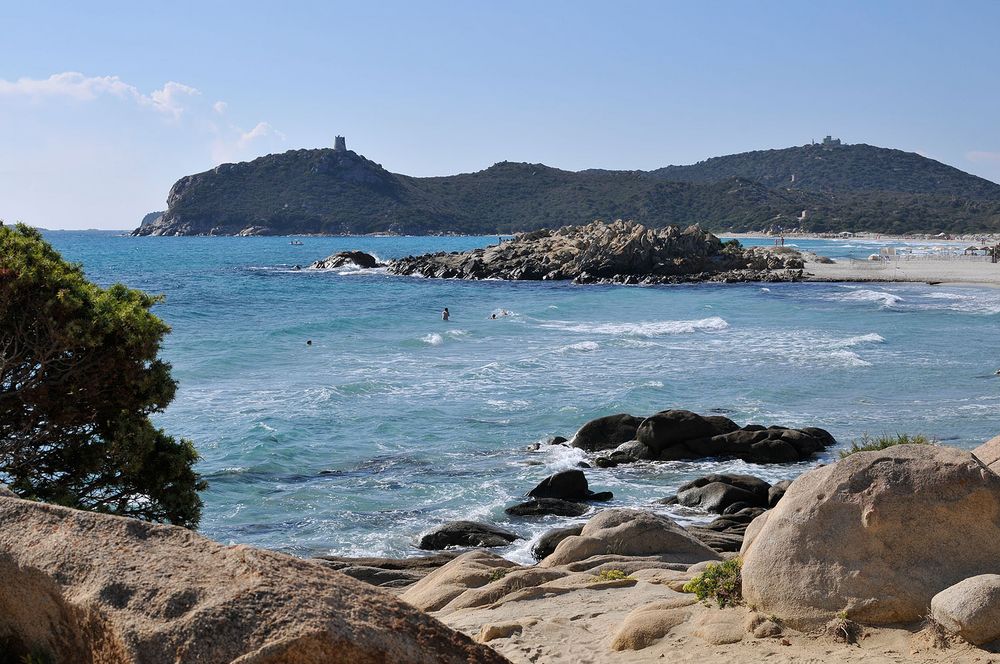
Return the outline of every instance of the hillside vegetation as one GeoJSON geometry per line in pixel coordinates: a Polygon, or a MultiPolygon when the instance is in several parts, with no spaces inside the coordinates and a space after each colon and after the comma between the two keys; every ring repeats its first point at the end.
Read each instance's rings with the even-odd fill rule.
{"type": "Polygon", "coordinates": [[[396,174],[354,152],[325,149],[291,151],[237,164],[224,164],[212,170],[180,179],[170,191],[167,211],[158,219],[148,220],[134,233],[142,235],[236,234],[505,233],[625,217],[650,226],[699,224],[714,231],[776,228],[815,231],[866,230],[882,232],[1000,232],[1000,186],[919,155],[864,145],[812,146],[746,153],[707,160],[691,166],[672,166],[654,171],[566,171],[539,164],[501,162],[480,172],[443,177],[419,178],[396,174]]]}

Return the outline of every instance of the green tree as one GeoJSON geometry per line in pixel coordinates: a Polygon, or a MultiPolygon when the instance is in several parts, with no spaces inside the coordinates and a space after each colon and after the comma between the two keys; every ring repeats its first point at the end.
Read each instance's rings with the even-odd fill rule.
{"type": "Polygon", "coordinates": [[[104,290],[87,280],[80,266],[68,263],[33,229],[20,223],[15,227],[0,225],[0,479],[21,497],[79,508],[193,527],[199,522],[202,503],[198,492],[207,487],[193,468],[198,456],[190,440],[177,440],[153,426],[148,416],[167,407],[177,390],[168,364],[157,358],[162,339],[170,328],[149,310],[160,298],[117,284],[104,290]]]}

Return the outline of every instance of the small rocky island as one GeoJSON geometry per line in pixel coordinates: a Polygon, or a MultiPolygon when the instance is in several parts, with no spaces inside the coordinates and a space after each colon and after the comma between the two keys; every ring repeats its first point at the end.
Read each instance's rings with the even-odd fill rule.
{"type": "MultiPolygon", "coordinates": [[[[724,242],[697,226],[652,228],[630,221],[617,220],[611,223],[596,221],[589,224],[523,233],[499,244],[466,252],[436,253],[391,260],[385,266],[391,274],[438,278],[522,280],[571,280],[575,283],[657,284],[704,282],[796,281],[803,277],[803,259],[796,251],[778,253],[767,247],[745,248],[735,241],[724,242]]],[[[309,268],[328,269],[352,263],[361,267],[376,266],[375,258],[361,252],[343,252],[313,263],[309,268]]]]}

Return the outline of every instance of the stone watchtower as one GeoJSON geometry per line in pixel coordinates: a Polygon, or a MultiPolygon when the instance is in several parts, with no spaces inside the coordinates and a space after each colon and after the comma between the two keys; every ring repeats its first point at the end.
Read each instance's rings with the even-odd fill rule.
{"type": "Polygon", "coordinates": [[[336,136],[334,144],[334,150],[340,152],[346,151],[346,142],[345,137],[341,136],[336,136]]]}

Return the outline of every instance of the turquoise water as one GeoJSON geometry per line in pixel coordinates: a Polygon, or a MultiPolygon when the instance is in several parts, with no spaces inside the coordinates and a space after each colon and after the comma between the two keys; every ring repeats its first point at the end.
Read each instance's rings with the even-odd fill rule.
{"type": "MultiPolygon", "coordinates": [[[[359,249],[387,258],[428,251],[469,249],[496,238],[303,238],[303,246],[291,246],[287,238],[128,238],[109,233],[51,232],[47,236],[67,258],[82,262],[89,276],[103,285],[117,281],[167,296],[155,311],[174,328],[163,350],[180,384],[177,400],[156,420],[172,434],[194,440],[202,456],[199,469],[210,482],[201,532],[219,541],[247,543],[298,554],[411,555],[415,535],[455,517],[481,519],[511,528],[529,539],[564,519],[511,520],[502,511],[550,472],[572,466],[583,457],[561,446],[531,453],[529,445],[554,434],[569,436],[589,418],[622,411],[645,415],[669,407],[724,414],[742,423],[822,426],[844,443],[866,432],[923,432],[959,446],[972,447],[1000,431],[999,290],[969,287],[807,284],[614,287],[543,283],[462,282],[388,276],[377,271],[292,271],[338,250],[359,249]],[[513,314],[494,321],[488,315],[504,308],[513,314]],[[447,305],[453,320],[441,322],[439,311],[447,305]]],[[[776,479],[795,476],[816,462],[792,466],[756,466],[739,461],[651,464],[587,471],[593,489],[615,491],[614,505],[644,505],[672,493],[678,484],[709,471],[738,470],[776,479]]],[[[872,242],[799,241],[798,245],[834,256],[867,256],[880,246],[872,242]]],[[[506,551],[514,559],[526,558],[527,540],[506,551]]],[[[660,507],[683,520],[705,516],[660,507]]]]}

